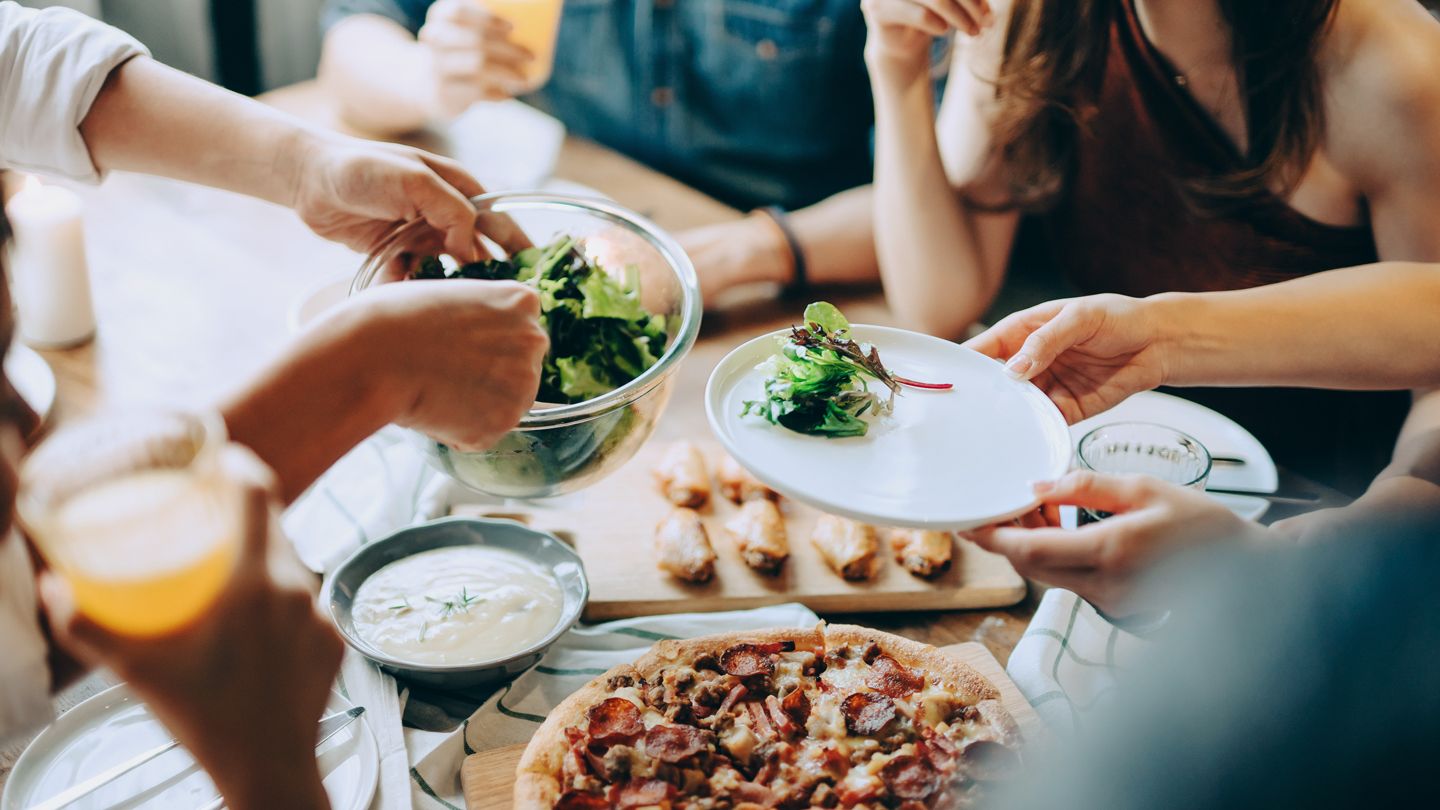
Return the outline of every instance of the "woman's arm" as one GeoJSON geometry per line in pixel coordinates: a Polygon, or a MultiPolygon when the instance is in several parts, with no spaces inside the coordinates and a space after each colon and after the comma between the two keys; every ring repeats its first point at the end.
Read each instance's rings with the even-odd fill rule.
{"type": "MultiPolygon", "coordinates": [[[[876,108],[876,153],[874,207],[875,244],[887,300],[901,321],[912,328],[948,337],[959,336],[988,306],[1000,286],[1019,220],[1017,212],[985,213],[965,205],[966,197],[995,201],[997,169],[989,155],[984,103],[994,90],[980,78],[984,63],[997,56],[1004,29],[988,16],[977,26],[969,18],[944,20],[915,0],[878,0],[866,6],[870,30],[867,53],[876,108]],[[988,26],[978,37],[959,36],[937,136],[934,96],[929,70],[931,36],[953,29],[976,30],[988,26]],[[945,142],[950,173],[941,157],[941,141],[945,142]]],[[[944,8],[951,15],[963,15],[966,7],[953,0],[927,4],[944,8]]]]}
{"type": "MultiPolygon", "coordinates": [[[[866,185],[843,191],[806,208],[791,212],[786,218],[805,260],[807,282],[818,285],[875,283],[879,278],[873,227],[873,186],[866,185]]],[[[783,231],[767,213],[755,212],[741,219],[699,228],[680,234],[678,238],[695,265],[708,307],[715,296],[731,288],[753,283],[791,284],[795,279],[795,261],[783,231]]]]}
{"type": "Polygon", "coordinates": [[[342,117],[351,125],[368,132],[391,135],[417,130],[433,118],[456,117],[478,101],[511,98],[531,88],[523,71],[534,55],[510,39],[511,24],[492,14],[477,0],[437,0],[429,9],[418,39],[396,21],[374,14],[358,14],[343,19],[330,28],[325,37],[319,73],[320,84],[338,101],[342,117]]]}
{"type": "Polygon", "coordinates": [[[382,135],[396,135],[421,129],[430,119],[432,106],[429,59],[422,44],[401,25],[390,19],[376,15],[362,14],[344,18],[325,33],[318,75],[321,86],[338,104],[342,118],[357,129],[382,135]]]}
{"type": "Polygon", "coordinates": [[[282,112],[139,56],[112,71],[78,127],[92,161],[102,172],[117,169],[160,175],[238,192],[294,208],[308,226],[321,235],[366,251],[388,227],[420,215],[445,236],[448,251],[466,257],[474,255],[474,211],[466,197],[482,193],[484,189],[455,162],[406,147],[363,141],[313,129],[282,112]]]}

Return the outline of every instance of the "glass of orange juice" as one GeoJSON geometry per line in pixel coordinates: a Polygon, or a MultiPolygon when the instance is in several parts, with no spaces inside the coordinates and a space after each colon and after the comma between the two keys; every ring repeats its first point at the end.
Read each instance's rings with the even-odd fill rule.
{"type": "Polygon", "coordinates": [[[478,0],[489,12],[509,22],[513,27],[510,37],[515,43],[528,49],[536,57],[528,65],[525,72],[529,91],[537,90],[547,82],[552,74],[556,41],[560,20],[563,0],[478,0]]]}
{"type": "Polygon", "coordinates": [[[70,585],[79,611],[114,632],[137,637],[158,636],[181,628],[203,613],[225,588],[238,559],[242,529],[240,487],[222,473],[220,451],[227,442],[223,419],[211,413],[158,412],[95,420],[62,430],[39,446],[24,463],[17,503],[20,520],[51,567],[70,585]]]}

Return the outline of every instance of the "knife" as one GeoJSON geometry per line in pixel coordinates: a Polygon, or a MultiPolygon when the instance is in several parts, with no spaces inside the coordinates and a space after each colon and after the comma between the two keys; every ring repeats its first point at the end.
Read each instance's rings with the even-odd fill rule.
{"type": "MultiPolygon", "coordinates": [[[[27,810],[58,810],[69,805],[129,772],[180,746],[179,740],[172,740],[74,785],[46,800],[30,806],[27,810]]],[[[364,713],[364,707],[355,707],[344,712],[339,712],[325,717],[319,722],[317,748],[350,724],[364,713]]],[[[223,798],[219,804],[210,805],[215,808],[223,806],[223,798]]]]}

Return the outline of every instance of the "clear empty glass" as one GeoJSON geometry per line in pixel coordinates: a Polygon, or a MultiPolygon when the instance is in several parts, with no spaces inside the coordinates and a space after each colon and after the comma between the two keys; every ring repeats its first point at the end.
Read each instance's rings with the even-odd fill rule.
{"type": "MultiPolygon", "coordinates": [[[[1102,426],[1086,434],[1079,442],[1077,456],[1081,468],[1109,474],[1142,474],[1184,487],[1204,490],[1211,468],[1211,454],[1198,440],[1180,431],[1157,424],[1138,422],[1124,422],[1102,426]]],[[[1103,519],[1110,514],[1081,508],[1078,520],[1083,524],[1103,519]]]]}

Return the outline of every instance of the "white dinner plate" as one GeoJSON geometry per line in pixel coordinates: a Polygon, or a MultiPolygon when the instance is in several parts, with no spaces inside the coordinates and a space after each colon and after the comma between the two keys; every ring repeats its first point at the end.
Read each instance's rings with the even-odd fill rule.
{"type": "MultiPolygon", "coordinates": [[[[12,769],[0,800],[2,810],[21,810],[56,795],[64,789],[170,740],[171,735],[123,683],[96,695],[69,710],[33,740],[12,769]]],[[[184,749],[175,749],[124,775],[68,806],[70,810],[98,810],[102,808],[144,808],[156,810],[190,810],[205,806],[218,796],[213,784],[184,749]]],[[[331,805],[336,810],[366,810],[378,783],[378,748],[363,716],[326,742],[317,755],[331,805]]],[[[353,705],[338,693],[332,692],[327,712],[345,711],[353,705]]]]}
{"type": "MultiPolygon", "coordinates": [[[[1209,487],[1261,494],[1274,493],[1278,486],[1278,471],[1269,453],[1251,433],[1231,419],[1209,408],[1182,398],[1157,392],[1144,392],[1135,395],[1108,411],[1070,427],[1072,440],[1077,444],[1084,435],[1097,427],[1118,422],[1140,421],[1164,425],[1191,435],[1207,448],[1212,456],[1243,459],[1243,464],[1218,463],[1213,466],[1207,483],[1209,487]]],[[[1266,511],[1270,503],[1262,498],[1223,494],[1211,495],[1244,518],[1257,519],[1266,511]]]]}
{"type": "Polygon", "coordinates": [[[894,328],[858,325],[851,328],[856,339],[875,344],[888,369],[911,379],[954,385],[951,391],[931,391],[907,388],[897,397],[893,414],[872,420],[867,436],[835,439],[800,434],[741,413],[747,400],[763,399],[764,373],[755,367],[774,353],[783,330],[746,342],[723,359],[711,375],[705,395],[709,424],[726,448],[752,474],[782,494],[834,514],[877,525],[949,530],[961,530],[1015,517],[1036,506],[1030,482],[1053,479],[1066,471],[1073,456],[1065,423],[1058,409],[1035,386],[1010,379],[998,362],[946,340],[894,328]]]}

